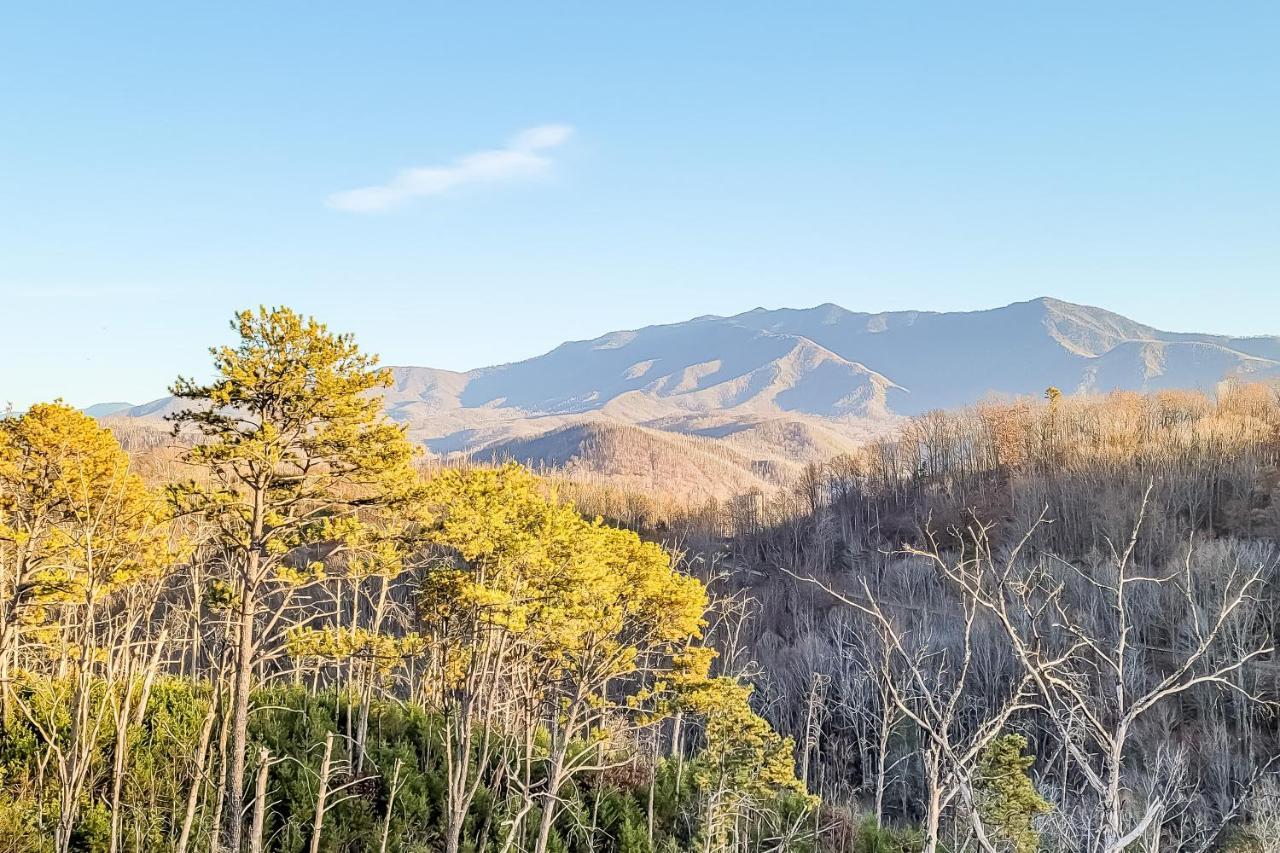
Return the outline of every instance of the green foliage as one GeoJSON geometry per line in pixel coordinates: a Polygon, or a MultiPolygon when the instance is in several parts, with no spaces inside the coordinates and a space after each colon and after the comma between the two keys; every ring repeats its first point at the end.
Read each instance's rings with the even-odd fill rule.
{"type": "Polygon", "coordinates": [[[391,384],[390,372],[376,367],[377,358],[361,352],[351,335],[333,333],[323,324],[285,308],[238,312],[231,325],[240,338],[236,346],[213,347],[214,377],[207,385],[179,377],[171,391],[194,405],[173,415],[175,433],[185,429],[199,437],[182,454],[200,473],[200,478],[169,485],[170,500],[179,512],[201,521],[211,531],[206,540],[223,551],[224,586],[207,590],[211,606],[235,607],[241,633],[232,681],[228,808],[223,814],[223,843],[236,848],[241,835],[242,780],[247,764],[247,706],[253,688],[249,662],[259,641],[258,607],[267,596],[313,585],[326,577],[332,558],[350,548],[357,562],[365,560],[372,535],[367,529],[369,511],[385,510],[412,489],[414,448],[401,429],[385,417],[377,390],[391,384]]]}
{"type": "Polygon", "coordinates": [[[634,799],[615,789],[610,789],[599,807],[600,829],[609,843],[601,848],[615,853],[653,853],[648,840],[645,816],[634,799]]]}
{"type": "MultiPolygon", "coordinates": [[[[446,782],[441,721],[416,705],[377,701],[371,705],[365,779],[351,777],[347,739],[335,737],[332,786],[354,783],[330,804],[320,849],[326,853],[372,853],[378,849],[390,792],[392,768],[401,763],[387,847],[389,853],[423,853],[440,849],[446,782]]],[[[647,775],[631,773],[612,781],[596,774],[563,789],[564,809],[555,822],[550,849],[573,853],[649,853],[700,849],[703,790],[694,779],[714,762],[705,754],[686,765],[683,786],[676,786],[676,762],[665,761],[654,771],[654,845],[649,845],[647,775]]],[[[153,686],[145,713],[129,733],[123,837],[143,851],[170,850],[179,831],[186,795],[195,778],[191,760],[208,706],[209,686],[178,679],[160,679],[153,686]]],[[[270,765],[265,836],[271,853],[301,853],[309,848],[322,746],[328,732],[344,733],[354,706],[344,694],[312,694],[300,685],[257,690],[250,725],[251,757],[264,745],[277,760],[270,765]]],[[[57,784],[38,770],[44,753],[38,733],[29,725],[15,723],[0,730],[0,852],[45,853],[53,848],[49,829],[57,819],[57,784]]],[[[106,807],[115,731],[108,724],[96,744],[91,778],[72,837],[72,851],[106,850],[110,817],[106,807]]],[[[487,786],[475,799],[463,834],[465,851],[497,851],[509,819],[518,806],[503,789],[487,786]]],[[[55,719],[66,692],[59,686],[28,677],[21,688],[22,698],[37,712],[55,719]]],[[[788,825],[810,804],[786,784],[755,808],[776,813],[776,826],[788,825]]],[[[213,832],[203,811],[195,831],[200,851],[213,832]]],[[[536,808],[525,819],[530,832],[536,828],[536,808]]],[[[487,778],[495,778],[495,765],[483,768],[487,778]]]]}
{"type": "Polygon", "coordinates": [[[924,848],[925,836],[918,830],[909,828],[877,827],[874,818],[869,817],[859,825],[854,853],[917,853],[924,848]]]}
{"type": "MultiPolygon", "coordinates": [[[[193,755],[208,701],[208,686],[178,679],[161,678],[152,687],[147,707],[138,724],[130,726],[128,736],[129,759],[122,794],[123,801],[131,805],[122,815],[127,838],[138,840],[141,850],[165,850],[176,835],[184,798],[194,775],[189,756],[193,755]]],[[[60,743],[69,737],[70,717],[67,711],[73,685],[69,680],[42,679],[25,673],[15,686],[15,696],[40,725],[39,729],[25,717],[11,717],[0,729],[0,840],[3,853],[42,853],[53,849],[52,827],[58,820],[58,789],[55,779],[47,771],[45,733],[51,733],[60,743]],[[12,833],[11,827],[29,827],[31,831],[22,835],[12,833]]],[[[72,851],[108,850],[110,816],[106,804],[116,731],[109,714],[91,747],[90,777],[95,783],[87,790],[69,840],[72,851]]],[[[105,682],[94,680],[91,689],[96,697],[108,689],[105,682]]]]}
{"type": "MultiPolygon", "coordinates": [[[[414,850],[413,841],[436,836],[443,794],[436,722],[415,706],[376,702],[371,709],[369,756],[371,766],[368,777],[352,787],[361,795],[338,801],[327,814],[321,849],[336,851],[376,849],[390,794],[391,773],[397,759],[402,762],[388,847],[390,851],[414,850]]],[[[309,844],[322,746],[328,732],[343,732],[349,705],[345,697],[332,694],[314,695],[299,687],[265,689],[255,694],[255,704],[260,710],[251,717],[251,740],[268,748],[273,756],[289,758],[271,766],[269,796],[272,804],[265,834],[276,838],[274,851],[303,851],[309,844]]],[[[351,758],[345,738],[335,738],[333,764],[341,770],[334,784],[353,782],[347,770],[351,758]]]]}
{"type": "MultiPolygon", "coordinates": [[[[376,358],[361,353],[351,336],[331,333],[323,324],[287,309],[242,311],[231,324],[241,337],[240,346],[212,348],[217,379],[205,386],[181,377],[171,391],[198,404],[173,416],[176,426],[192,425],[206,439],[186,451],[189,461],[207,467],[222,489],[209,490],[190,483],[183,496],[214,512],[222,508],[234,514],[245,485],[265,487],[273,498],[300,497],[313,502],[332,498],[337,486],[386,486],[386,478],[401,475],[414,452],[401,430],[383,417],[380,398],[367,393],[390,384],[390,372],[376,368],[376,358]]],[[[318,531],[310,528],[279,534],[290,544],[302,544],[318,531]]]]}
{"type": "MultiPolygon", "coordinates": [[[[240,336],[239,346],[212,348],[216,378],[206,385],[179,377],[172,393],[196,404],[173,415],[176,431],[185,427],[202,438],[183,453],[186,460],[204,471],[204,479],[169,485],[170,498],[179,511],[198,515],[217,526],[222,543],[242,557],[260,559],[259,575],[247,578],[248,591],[267,580],[286,586],[302,585],[323,576],[325,565],[285,559],[302,549],[319,544],[346,546],[368,545],[369,536],[357,508],[384,504],[407,489],[415,450],[400,428],[386,419],[375,391],[390,384],[390,372],[376,367],[377,358],[362,353],[350,335],[332,333],[323,324],[284,308],[239,312],[231,325],[240,336]]],[[[225,606],[244,591],[217,590],[217,601],[225,606]]]]}
{"type": "Polygon", "coordinates": [[[78,824],[71,833],[69,849],[72,853],[107,853],[110,848],[110,814],[102,803],[91,803],[81,810],[78,824]]]}
{"type": "Polygon", "coordinates": [[[41,839],[39,814],[31,802],[25,799],[0,796],[0,849],[8,853],[44,853],[52,848],[52,839],[41,839]]]}
{"type": "Polygon", "coordinates": [[[1033,826],[1036,817],[1051,810],[1052,806],[1038,793],[1028,773],[1035,760],[1034,756],[1024,754],[1028,741],[1023,735],[1009,734],[996,739],[985,750],[979,763],[975,788],[978,810],[985,826],[1005,842],[1013,853],[1033,853],[1039,846],[1039,835],[1033,826]]]}
{"type": "Polygon", "coordinates": [[[213,349],[214,372],[208,384],[179,378],[172,391],[193,405],[172,417],[192,479],[152,492],[110,432],[68,406],[50,403],[0,424],[0,853],[172,850],[191,820],[185,853],[238,847],[257,806],[267,852],[303,853],[317,836],[322,853],[364,853],[382,848],[397,853],[459,848],[465,853],[537,849],[569,853],[674,853],[710,844],[760,848],[801,827],[813,803],[795,777],[792,745],[750,708],[748,686],[708,676],[714,652],[700,645],[708,599],[702,582],[678,571],[662,546],[578,513],[524,468],[447,470],[424,482],[413,468],[415,448],[383,412],[379,394],[391,378],[347,336],[285,308],[237,314],[238,344],[213,349]],[[650,766],[633,736],[677,711],[687,714],[691,758],[650,766]],[[330,791],[322,834],[313,827],[323,761],[330,791]],[[297,665],[298,683],[281,687],[286,654],[297,665]],[[167,571],[193,558],[191,584],[167,571]],[[218,685],[171,676],[190,668],[218,685]],[[267,796],[242,802],[260,778],[267,796]],[[411,570],[415,576],[392,589],[391,580],[411,570]]]}
{"type": "Polygon", "coordinates": [[[738,816],[759,807],[777,813],[783,805],[802,810],[817,806],[816,798],[810,798],[795,773],[793,740],[779,736],[766,721],[753,711],[749,703],[752,686],[722,677],[702,681],[688,687],[684,701],[686,707],[704,720],[705,747],[691,764],[691,777],[704,803],[704,832],[709,836],[713,849],[729,847],[736,828],[738,816]]]}

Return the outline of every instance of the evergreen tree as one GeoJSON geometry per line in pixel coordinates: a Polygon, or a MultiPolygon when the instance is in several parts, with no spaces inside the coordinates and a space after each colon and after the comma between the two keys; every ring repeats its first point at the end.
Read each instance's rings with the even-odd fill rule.
{"type": "Polygon", "coordinates": [[[413,452],[401,429],[385,420],[376,390],[390,384],[390,372],[376,368],[376,358],[362,353],[350,335],[331,333],[323,324],[284,308],[239,313],[232,323],[240,344],[212,348],[216,378],[206,385],[179,377],[172,393],[197,405],[174,415],[175,431],[191,426],[200,438],[185,454],[186,460],[205,469],[205,479],[174,486],[172,492],[180,510],[199,514],[214,526],[217,544],[228,565],[236,630],[236,651],[232,666],[230,737],[222,843],[230,851],[240,850],[249,710],[263,601],[271,592],[307,583],[323,573],[323,564],[305,558],[321,549],[331,557],[360,526],[357,509],[381,503],[404,484],[413,452]]]}
{"type": "Polygon", "coordinates": [[[978,812],[985,826],[1008,844],[1009,849],[1015,853],[1033,853],[1038,849],[1039,835],[1034,826],[1035,818],[1050,811],[1052,807],[1037,791],[1028,772],[1035,760],[1034,756],[1025,754],[1028,743],[1023,735],[1009,734],[996,739],[988,746],[979,763],[975,790],[978,812]]]}

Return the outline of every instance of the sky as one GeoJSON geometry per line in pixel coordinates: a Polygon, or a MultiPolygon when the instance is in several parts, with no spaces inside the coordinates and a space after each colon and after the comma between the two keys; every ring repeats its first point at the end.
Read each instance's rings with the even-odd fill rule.
{"type": "Polygon", "coordinates": [[[159,398],[177,374],[207,376],[209,346],[230,341],[229,318],[239,307],[285,304],[350,333],[387,363],[463,369],[531,357],[567,340],[701,315],[834,302],[852,310],[987,308],[1044,295],[1101,306],[1162,328],[1234,334],[1280,333],[1280,3],[1176,2],[788,3],[8,3],[0,22],[0,406],[61,397],[75,405],[159,398]]]}

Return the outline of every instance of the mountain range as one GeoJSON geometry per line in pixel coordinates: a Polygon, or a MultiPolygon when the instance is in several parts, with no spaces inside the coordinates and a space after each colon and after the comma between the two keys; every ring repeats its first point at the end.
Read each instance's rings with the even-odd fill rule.
{"type": "MultiPolygon", "coordinates": [[[[514,458],[640,486],[658,483],[689,495],[717,495],[776,482],[805,461],[827,458],[894,427],[906,415],[971,404],[985,397],[1039,395],[1050,385],[1075,393],[1182,388],[1210,390],[1224,378],[1265,379],[1280,377],[1280,337],[1239,337],[1162,331],[1099,308],[1042,298],[985,311],[858,313],[830,304],[807,309],[755,310],[732,316],[708,316],[569,342],[528,360],[463,372],[408,366],[392,367],[394,385],[384,393],[387,412],[436,455],[467,453],[487,458],[514,458]]],[[[171,397],[137,407],[105,406],[106,417],[157,421],[181,405],[171,397]]]]}

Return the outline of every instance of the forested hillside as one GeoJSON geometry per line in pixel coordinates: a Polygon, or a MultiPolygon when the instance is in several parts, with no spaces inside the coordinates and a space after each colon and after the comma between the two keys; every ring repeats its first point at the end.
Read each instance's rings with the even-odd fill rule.
{"type": "MultiPolygon", "coordinates": [[[[807,309],[755,310],[728,317],[708,316],[566,342],[543,354],[517,362],[458,372],[411,366],[392,367],[390,385],[379,389],[389,418],[406,426],[410,437],[441,458],[505,459],[572,471],[578,479],[602,477],[637,491],[659,490],[683,501],[730,497],[754,485],[775,485],[809,462],[821,462],[896,430],[904,417],[996,398],[1011,399],[1037,394],[1052,384],[1069,393],[1150,392],[1173,389],[1212,391],[1224,379],[1263,381],[1280,377],[1280,338],[1166,332],[1096,307],[1042,298],[982,311],[859,313],[829,304],[807,309]]],[[[185,405],[172,396],[120,411],[112,403],[95,409],[114,419],[156,424],[185,405]]]]}
{"type": "MultiPolygon", "coordinates": [[[[757,478],[731,499],[698,501],[611,478],[425,458],[384,412],[379,390],[393,379],[348,338],[284,309],[238,314],[235,345],[214,348],[211,381],[176,380],[169,435],[115,421],[111,429],[57,402],[0,422],[0,851],[631,851],[1276,851],[1279,835],[1280,574],[1274,544],[1280,533],[1280,397],[1263,385],[1226,385],[1217,397],[1185,392],[1078,397],[1062,394],[915,416],[894,433],[824,461],[757,478]]],[[[623,448],[645,437],[599,433],[561,438],[623,448]]],[[[713,465],[729,452],[688,438],[681,450],[713,465]]]]}
{"type": "Polygon", "coordinates": [[[1278,727],[1280,580],[1276,549],[1280,528],[1280,400],[1273,387],[1233,384],[1215,398],[1184,392],[1071,399],[1050,388],[1045,399],[921,415],[896,436],[807,471],[790,489],[690,508],[621,495],[606,488],[581,488],[579,505],[643,526],[676,543],[736,608],[710,635],[726,661],[755,682],[767,717],[797,740],[802,779],[824,799],[828,844],[850,844],[863,814],[886,826],[923,827],[925,836],[896,849],[1139,850],[1276,850],[1280,804],[1278,727]],[[1017,808],[982,806],[993,751],[1029,772],[1035,789],[999,785],[1002,795],[1016,793],[1017,808]],[[982,841],[974,815],[1014,821],[1021,840],[982,841]]]}

